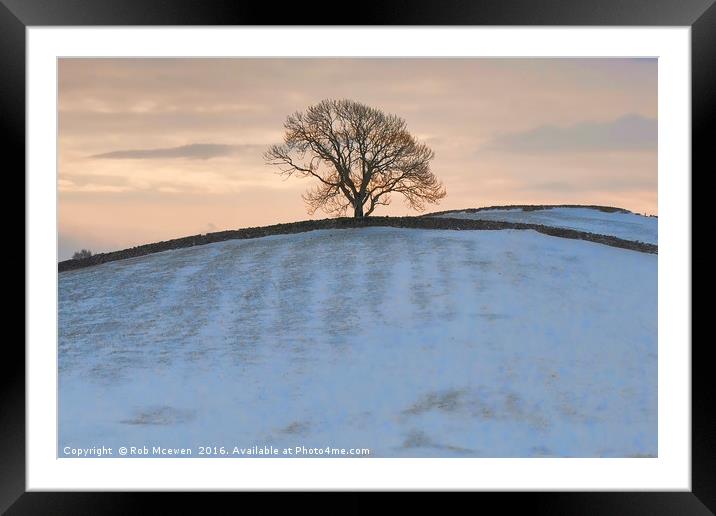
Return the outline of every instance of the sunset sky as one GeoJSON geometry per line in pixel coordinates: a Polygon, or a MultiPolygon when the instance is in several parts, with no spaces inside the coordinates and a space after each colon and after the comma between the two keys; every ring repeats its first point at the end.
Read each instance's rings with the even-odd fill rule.
{"type": "MultiPolygon", "coordinates": [[[[176,59],[59,59],[59,260],[66,259],[81,247],[100,252],[199,233],[323,217],[322,211],[310,218],[300,194],[312,183],[307,179],[283,179],[261,157],[267,146],[282,141],[282,125],[287,115],[327,98],[349,98],[403,117],[412,133],[436,152],[431,168],[446,186],[447,197],[430,211],[497,205],[562,203],[611,205],[657,215],[657,59],[176,59]]],[[[376,215],[404,215],[410,213],[397,195],[391,206],[376,210],[376,215]]]]}

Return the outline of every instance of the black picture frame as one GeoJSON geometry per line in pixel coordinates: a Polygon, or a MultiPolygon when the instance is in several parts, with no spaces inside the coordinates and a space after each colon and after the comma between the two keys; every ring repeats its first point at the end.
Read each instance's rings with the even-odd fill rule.
{"type": "MultiPolygon", "coordinates": [[[[716,7],[713,0],[500,0],[384,1],[378,4],[362,4],[347,18],[342,18],[334,3],[311,2],[292,5],[221,0],[0,0],[0,125],[6,174],[18,177],[25,168],[25,29],[31,26],[196,25],[345,25],[347,20],[352,25],[460,25],[691,26],[692,43],[692,172],[714,170],[708,134],[713,134],[716,123],[716,7]]],[[[707,350],[709,339],[680,343],[692,348],[692,491],[684,492],[479,493],[478,503],[499,502],[501,512],[519,508],[546,514],[713,514],[716,510],[716,420],[711,400],[712,386],[707,350]]],[[[4,343],[0,386],[2,409],[0,413],[0,510],[12,514],[128,514],[147,512],[150,502],[161,501],[161,513],[190,511],[199,506],[205,511],[206,495],[191,499],[185,493],[25,493],[25,352],[18,340],[7,338],[4,343]]],[[[342,503],[341,513],[371,511],[374,503],[354,493],[342,503]]],[[[272,504],[278,501],[274,492],[255,501],[272,504]]],[[[220,494],[223,499],[248,494],[220,494]]],[[[7,221],[16,220],[5,207],[7,221]]],[[[311,510],[322,508],[313,502],[311,510]]],[[[423,496],[415,496],[422,506],[423,496]]],[[[327,503],[327,510],[337,511],[327,503]]]]}

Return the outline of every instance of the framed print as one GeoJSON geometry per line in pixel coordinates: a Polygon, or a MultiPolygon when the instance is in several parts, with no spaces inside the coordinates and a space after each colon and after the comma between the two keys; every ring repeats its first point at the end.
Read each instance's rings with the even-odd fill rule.
{"type": "Polygon", "coordinates": [[[13,515],[48,511],[125,513],[136,509],[144,491],[475,491],[544,512],[707,514],[714,509],[713,418],[703,350],[691,341],[691,170],[707,167],[706,132],[713,123],[713,40],[716,12],[711,2],[576,4],[567,10],[555,1],[537,7],[520,2],[369,7],[348,25],[286,10],[276,19],[264,11],[178,1],[169,13],[163,3],[61,2],[55,5],[2,0],[2,103],[8,153],[26,173],[26,341],[5,378],[2,444],[3,508],[13,515]]]}

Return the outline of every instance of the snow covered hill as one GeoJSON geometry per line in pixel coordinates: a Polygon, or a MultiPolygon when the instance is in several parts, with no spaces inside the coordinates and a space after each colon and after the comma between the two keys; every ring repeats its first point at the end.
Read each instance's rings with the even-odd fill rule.
{"type": "Polygon", "coordinates": [[[444,212],[437,215],[441,217],[526,223],[535,224],[615,236],[623,239],[654,244],[658,244],[658,219],[654,217],[648,217],[632,213],[618,212],[607,212],[585,207],[553,207],[553,208],[525,211],[520,208],[508,209],[492,209],[468,212],[464,211],[444,212]]]}
{"type": "Polygon", "coordinates": [[[583,241],[557,238],[530,231],[449,231],[374,227],[323,231],[215,243],[109,263],[59,274],[59,448],[128,445],[183,447],[240,446],[370,448],[373,457],[412,457],[655,456],[657,452],[657,256],[583,241]]]}

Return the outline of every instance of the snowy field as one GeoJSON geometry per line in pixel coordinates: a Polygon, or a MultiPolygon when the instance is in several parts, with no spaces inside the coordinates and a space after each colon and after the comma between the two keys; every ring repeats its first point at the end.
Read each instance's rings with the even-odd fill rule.
{"type": "MultiPolygon", "coordinates": [[[[529,231],[451,231],[378,228],[327,230],[249,240],[235,240],[156,254],[59,274],[59,447],[132,446],[196,447],[201,446],[368,447],[373,457],[636,457],[657,455],[657,256],[578,240],[561,239],[529,231]]],[[[546,216],[543,211],[520,216],[546,216]]]]}
{"type": "Polygon", "coordinates": [[[654,244],[658,244],[658,219],[654,217],[648,217],[632,213],[612,213],[586,208],[551,208],[543,210],[525,211],[518,209],[504,209],[486,210],[472,213],[459,211],[438,215],[440,217],[459,218],[527,223],[543,225],[614,236],[624,239],[654,244]]]}

